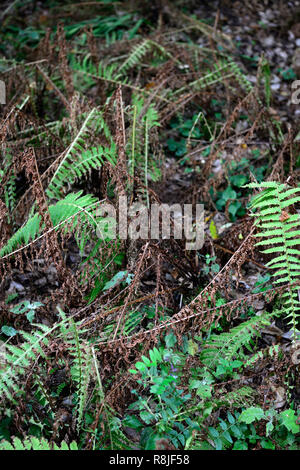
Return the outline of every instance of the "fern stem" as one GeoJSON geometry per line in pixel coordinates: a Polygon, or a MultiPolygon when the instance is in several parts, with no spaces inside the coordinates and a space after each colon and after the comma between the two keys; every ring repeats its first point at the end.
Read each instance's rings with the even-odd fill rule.
{"type": "Polygon", "coordinates": [[[132,138],[132,150],[131,169],[131,174],[134,179],[135,167],[135,151],[136,127],[137,110],[137,106],[135,104],[133,107],[134,112],[133,115],[133,119],[132,138]]]}
{"type": "Polygon", "coordinates": [[[46,191],[47,195],[51,197],[51,190],[55,191],[54,184],[53,184],[62,167],[80,138],[86,128],[88,123],[92,117],[96,110],[96,108],[93,108],[90,113],[89,113],[82,126],[75,138],[69,147],[68,150],[58,166],[54,174],[46,191]]]}
{"type": "Polygon", "coordinates": [[[150,204],[149,202],[148,183],[148,148],[149,144],[148,125],[148,119],[146,116],[145,123],[145,182],[146,192],[147,208],[149,209],[150,204]]]}

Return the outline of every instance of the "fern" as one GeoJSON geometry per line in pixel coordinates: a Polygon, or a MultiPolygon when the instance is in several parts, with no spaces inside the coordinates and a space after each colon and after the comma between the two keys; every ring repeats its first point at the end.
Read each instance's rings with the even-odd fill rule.
{"type": "MultiPolygon", "coordinates": [[[[21,379],[27,372],[30,367],[38,362],[40,358],[47,358],[45,350],[49,344],[49,339],[54,332],[56,333],[56,340],[63,336],[71,354],[73,351],[73,343],[71,339],[69,328],[65,325],[70,321],[63,315],[62,320],[51,327],[40,324],[35,325],[35,330],[30,333],[23,331],[18,332],[24,341],[17,346],[6,343],[5,348],[5,359],[4,366],[0,370],[0,398],[6,398],[14,402],[13,394],[23,393],[21,379]]],[[[34,379],[34,387],[48,409],[51,409],[50,399],[48,393],[43,385],[39,375],[36,373],[34,379]]],[[[81,330],[82,335],[85,330],[81,330]]]]}
{"type": "Polygon", "coordinates": [[[231,408],[237,408],[241,407],[250,406],[253,402],[254,391],[253,388],[246,386],[236,389],[224,394],[220,397],[216,398],[214,405],[214,407],[216,410],[225,405],[231,408]]]}
{"type": "MultiPolygon", "coordinates": [[[[97,215],[97,198],[90,195],[81,196],[81,192],[68,194],[64,199],[59,201],[54,205],[49,205],[49,213],[54,229],[66,231],[74,231],[79,245],[82,251],[88,240],[88,228],[95,230],[100,219],[97,215]]],[[[26,224],[17,231],[0,251],[0,256],[3,257],[10,254],[15,250],[24,245],[35,241],[44,228],[41,224],[41,216],[36,214],[28,220],[26,224]]]]}
{"type": "Polygon", "coordinates": [[[147,53],[151,48],[153,43],[150,40],[146,39],[140,44],[135,47],[134,48],[131,52],[126,60],[121,66],[119,69],[119,73],[122,74],[126,73],[129,69],[134,67],[138,65],[141,61],[141,60],[147,53]]]}
{"type": "Polygon", "coordinates": [[[72,378],[76,385],[76,390],[77,400],[76,407],[77,429],[78,433],[80,432],[81,424],[82,423],[84,410],[87,402],[88,387],[90,382],[92,370],[92,352],[90,347],[86,342],[79,338],[79,335],[75,323],[71,318],[70,325],[73,337],[72,340],[68,339],[69,351],[74,357],[74,359],[71,371],[72,378]]]}
{"type": "Polygon", "coordinates": [[[54,174],[47,188],[46,193],[49,198],[53,198],[60,199],[63,186],[67,183],[72,184],[75,180],[80,178],[94,168],[100,168],[103,163],[104,159],[108,160],[114,166],[116,162],[116,147],[111,138],[109,130],[105,122],[102,118],[102,114],[95,107],[88,115],[76,137],[72,142],[54,174]],[[111,141],[111,146],[105,149],[101,146],[90,149],[85,149],[94,134],[103,130],[105,137],[111,141]]]}
{"type": "Polygon", "coordinates": [[[11,214],[16,204],[16,176],[14,172],[13,171],[5,187],[5,204],[8,209],[11,214]]]}
{"type": "Polygon", "coordinates": [[[245,367],[251,366],[255,364],[258,361],[264,359],[264,357],[269,357],[273,359],[277,357],[279,352],[279,345],[273,345],[266,348],[263,350],[258,351],[249,358],[245,363],[245,367]]]}
{"type": "MultiPolygon", "coordinates": [[[[222,59],[218,65],[214,64],[214,70],[208,72],[203,76],[196,80],[173,92],[174,96],[175,95],[181,94],[184,90],[192,88],[196,90],[201,90],[218,83],[222,83],[226,78],[234,77],[241,87],[243,89],[248,93],[252,92],[254,88],[251,83],[240,69],[238,65],[232,60],[228,61],[222,59]],[[227,75],[223,76],[225,72],[227,75]]],[[[262,104],[261,100],[257,98],[259,103],[262,104]]]]}
{"type": "Polygon", "coordinates": [[[8,222],[12,221],[11,220],[10,215],[13,211],[16,204],[16,178],[15,169],[12,165],[13,159],[9,149],[3,156],[3,169],[0,169],[0,183],[3,176],[9,174],[4,184],[2,183],[4,187],[4,200],[6,207],[8,210],[8,222]]]}
{"type": "Polygon", "coordinates": [[[14,401],[12,394],[20,391],[20,378],[26,374],[28,368],[33,362],[37,361],[40,356],[44,358],[46,357],[43,348],[48,345],[48,335],[57,327],[50,328],[44,325],[37,325],[35,331],[30,333],[26,332],[19,332],[25,341],[18,346],[6,344],[5,367],[0,370],[0,398],[5,397],[12,401],[14,401]]]}
{"type": "Polygon", "coordinates": [[[29,450],[47,451],[52,450],[78,450],[78,446],[76,442],[69,443],[69,445],[64,441],[59,445],[53,443],[53,444],[48,441],[44,438],[39,439],[35,437],[28,437],[22,441],[17,437],[13,437],[12,443],[5,441],[0,442],[0,450],[11,450],[15,451],[22,450],[20,451],[29,450]]]}
{"type": "Polygon", "coordinates": [[[235,75],[233,71],[228,75],[224,77],[221,72],[225,71],[229,68],[229,64],[226,62],[224,62],[219,65],[215,65],[215,70],[207,72],[205,75],[183,87],[175,91],[173,95],[181,94],[184,90],[193,88],[196,90],[201,90],[206,88],[217,83],[223,82],[225,78],[228,78],[235,75]]]}
{"type": "Polygon", "coordinates": [[[283,313],[288,319],[293,332],[293,340],[296,341],[298,331],[297,327],[300,309],[300,304],[298,296],[298,288],[295,283],[299,283],[300,269],[300,251],[296,246],[300,244],[300,217],[298,213],[294,214],[288,213],[292,206],[300,202],[300,188],[289,188],[285,185],[277,182],[264,182],[260,184],[251,183],[246,186],[263,190],[251,200],[251,206],[254,212],[252,215],[256,218],[255,224],[260,231],[254,236],[264,239],[255,244],[258,246],[272,246],[262,251],[268,254],[277,255],[266,265],[270,268],[276,270],[272,277],[276,277],[275,284],[279,284],[288,283],[287,291],[283,293],[282,298],[283,303],[282,308],[278,313],[283,313]]]}
{"type": "MultiPolygon", "coordinates": [[[[240,85],[242,89],[243,89],[248,93],[252,92],[254,87],[253,86],[242,71],[241,71],[239,67],[234,61],[231,61],[227,63],[227,68],[232,72],[235,77],[235,78],[240,85]]],[[[262,103],[259,99],[260,104],[262,104],[262,103]]]]}
{"type": "MultiPolygon", "coordinates": [[[[102,63],[100,63],[97,69],[94,64],[93,65],[87,56],[81,63],[75,61],[72,65],[73,69],[77,71],[83,75],[86,79],[89,78],[99,80],[99,79],[118,86],[125,86],[137,92],[142,93],[146,95],[152,95],[153,92],[137,86],[130,82],[128,76],[123,76],[120,72],[119,74],[120,64],[115,64],[105,65],[102,63]]],[[[152,99],[154,99],[168,103],[171,101],[159,95],[155,94],[152,99]]]]}
{"type": "MultiPolygon", "coordinates": [[[[150,155],[149,148],[149,137],[151,130],[160,126],[159,121],[159,115],[153,103],[147,106],[143,97],[134,94],[132,98],[133,105],[129,111],[129,116],[132,120],[131,132],[128,141],[127,151],[129,166],[129,171],[132,176],[137,174],[141,179],[143,181],[146,188],[148,187],[148,176],[154,181],[158,180],[159,169],[157,166],[157,156],[150,155]]],[[[147,188],[145,192],[147,197],[147,188]]]]}
{"type": "Polygon", "coordinates": [[[90,60],[89,56],[86,56],[81,63],[77,62],[73,62],[72,65],[73,69],[78,72],[83,74],[84,76],[102,80],[118,85],[126,85],[131,86],[127,77],[122,79],[122,75],[119,72],[120,64],[112,64],[108,65],[100,62],[97,68],[90,60]]]}
{"type": "Polygon", "coordinates": [[[43,377],[46,373],[41,369],[37,371],[34,375],[34,382],[35,392],[34,397],[42,407],[45,412],[50,419],[54,420],[55,416],[55,412],[51,397],[49,392],[47,388],[44,383],[45,381],[43,377]]]}
{"type": "MultiPolygon", "coordinates": [[[[130,336],[134,331],[141,323],[143,320],[145,315],[140,311],[132,311],[134,312],[130,312],[126,313],[125,311],[124,326],[122,329],[122,335],[126,336],[130,336]]],[[[117,321],[110,323],[103,328],[103,334],[102,332],[103,340],[107,341],[107,337],[108,339],[116,329],[117,321]]],[[[120,336],[121,332],[118,332],[117,336],[120,336]]]]}
{"type": "MultiPolygon", "coordinates": [[[[100,239],[95,240],[98,227],[102,217],[99,213],[99,202],[97,198],[90,195],[82,196],[82,191],[75,193],[70,193],[66,197],[55,204],[48,206],[50,217],[54,230],[67,234],[73,233],[82,256],[85,256],[85,251],[87,244],[91,248],[89,256],[82,261],[82,268],[79,282],[83,285],[89,283],[95,278],[98,285],[106,266],[109,266],[118,253],[116,252],[119,246],[115,246],[114,252],[105,259],[105,262],[98,260],[97,255],[101,249],[109,241],[100,239]]],[[[14,234],[0,251],[0,257],[3,259],[11,255],[19,249],[22,249],[37,241],[44,236],[43,231],[45,227],[41,222],[41,216],[36,214],[28,220],[25,225],[18,230],[14,234]]],[[[98,294],[102,287],[102,282],[99,290],[95,285],[94,297],[98,294]]]]}
{"type": "MultiPolygon", "coordinates": [[[[116,147],[114,143],[110,148],[96,147],[82,152],[79,157],[69,154],[70,158],[64,160],[46,192],[49,198],[60,198],[61,196],[60,190],[66,183],[71,184],[83,177],[85,174],[90,172],[93,168],[96,169],[101,167],[105,159],[113,165],[116,163],[116,147]]],[[[76,145],[76,151],[80,146],[76,145]]]]}
{"type": "Polygon", "coordinates": [[[123,64],[119,68],[119,73],[124,75],[130,69],[136,67],[141,64],[141,60],[146,54],[152,50],[155,50],[162,55],[166,56],[171,57],[171,54],[162,46],[151,40],[147,39],[141,43],[134,47],[130,54],[123,64]]]}
{"type": "Polygon", "coordinates": [[[236,357],[244,358],[245,354],[242,349],[245,348],[251,351],[251,343],[254,337],[259,335],[259,329],[269,324],[268,315],[266,314],[259,317],[254,317],[233,328],[229,332],[225,332],[218,335],[213,335],[206,341],[205,346],[201,353],[200,358],[204,365],[210,368],[215,368],[218,364],[220,359],[224,358],[227,360],[231,360],[236,357]]]}
{"type": "MultiPolygon", "coordinates": [[[[85,332],[82,328],[79,333],[76,324],[73,319],[68,319],[62,310],[58,308],[62,320],[51,328],[44,325],[36,325],[34,331],[30,333],[24,332],[19,332],[25,341],[17,346],[6,344],[5,367],[0,370],[0,397],[7,398],[12,401],[14,401],[13,393],[22,393],[18,386],[21,377],[25,375],[28,369],[33,363],[37,363],[40,357],[46,359],[45,349],[49,343],[49,338],[56,329],[56,340],[62,337],[68,352],[73,359],[71,370],[71,375],[76,387],[76,395],[77,399],[76,408],[76,412],[77,428],[79,433],[87,398],[88,388],[92,372],[92,352],[90,346],[81,338],[85,332]]],[[[51,405],[49,395],[42,382],[39,375],[35,374],[34,386],[41,399],[43,404],[51,411],[51,405]]]]}

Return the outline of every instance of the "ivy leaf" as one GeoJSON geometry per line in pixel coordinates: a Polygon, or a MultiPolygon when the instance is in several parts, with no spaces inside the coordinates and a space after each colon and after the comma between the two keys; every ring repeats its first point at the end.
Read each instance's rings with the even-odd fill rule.
{"type": "Polygon", "coordinates": [[[243,209],[243,208],[242,204],[238,201],[234,201],[229,205],[228,210],[229,214],[231,214],[233,218],[237,215],[238,211],[240,215],[242,215],[243,209]]]}
{"type": "Polygon", "coordinates": [[[221,197],[224,202],[224,204],[230,199],[236,199],[237,195],[236,191],[232,189],[234,188],[231,187],[229,186],[221,193],[221,197]]]}
{"type": "Polygon", "coordinates": [[[257,420],[263,419],[265,416],[264,411],[259,407],[249,407],[249,408],[243,411],[239,417],[239,421],[242,422],[246,422],[244,423],[249,424],[257,420]]]}
{"type": "Polygon", "coordinates": [[[247,183],[248,179],[249,178],[245,175],[241,174],[236,174],[238,175],[234,175],[231,177],[230,178],[231,183],[235,186],[239,188],[243,186],[243,185],[247,183]]]}

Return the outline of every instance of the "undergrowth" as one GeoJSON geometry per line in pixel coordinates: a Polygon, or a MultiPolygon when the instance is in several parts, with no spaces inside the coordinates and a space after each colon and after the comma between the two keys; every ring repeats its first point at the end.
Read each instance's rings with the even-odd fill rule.
{"type": "Polygon", "coordinates": [[[74,11],[71,2],[48,2],[45,19],[35,6],[13,6],[41,22],[22,29],[8,8],[2,30],[0,73],[6,87],[7,105],[1,105],[0,216],[1,237],[0,244],[0,340],[0,450],[157,449],[299,449],[299,248],[299,175],[294,131],[276,119],[270,110],[271,94],[268,65],[263,57],[257,67],[257,87],[249,82],[246,68],[229,38],[206,23],[184,14],[183,1],[169,2],[166,26],[137,2],[102,2],[93,9],[74,11]],[[173,236],[168,239],[129,239],[116,234],[114,220],[122,218],[121,197],[135,207],[129,218],[142,233],[140,208],[163,202],[173,204],[200,203],[204,205],[204,242],[201,249],[186,251],[185,239],[173,236]],[[247,284],[247,270],[255,270],[255,283],[247,284]],[[206,42],[204,48],[196,44],[199,34],[206,42]],[[55,14],[63,18],[61,23],[54,22],[55,14]],[[243,131],[235,130],[244,121],[243,131]],[[254,141],[262,139],[261,149],[254,141]]]}

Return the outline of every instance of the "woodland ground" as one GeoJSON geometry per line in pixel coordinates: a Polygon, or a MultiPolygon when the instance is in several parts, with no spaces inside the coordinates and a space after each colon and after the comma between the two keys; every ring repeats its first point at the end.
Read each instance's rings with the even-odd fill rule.
{"type": "Polygon", "coordinates": [[[83,2],[47,0],[43,1],[3,2],[0,31],[0,78],[6,87],[6,103],[0,105],[0,396],[0,449],[157,449],[300,450],[299,317],[299,195],[300,165],[299,134],[300,104],[292,103],[292,83],[300,79],[300,1],[266,1],[105,1],[83,2]],[[100,240],[96,230],[100,220],[99,209],[104,201],[118,207],[118,197],[126,195],[130,202],[181,204],[204,204],[205,235],[203,248],[192,252],[185,249],[185,240],[100,240]],[[262,246],[256,246],[257,236],[264,237],[262,246]]]}

